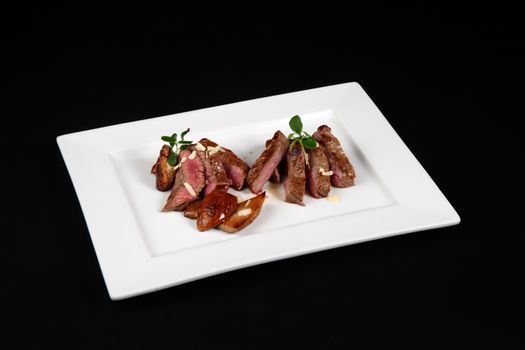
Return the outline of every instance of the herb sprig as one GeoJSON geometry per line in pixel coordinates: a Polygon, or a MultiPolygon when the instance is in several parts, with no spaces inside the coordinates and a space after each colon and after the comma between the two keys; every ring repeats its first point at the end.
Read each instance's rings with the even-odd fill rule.
{"type": "Polygon", "coordinates": [[[172,166],[176,166],[179,162],[178,157],[179,152],[185,149],[194,142],[185,140],[184,139],[185,135],[190,131],[189,127],[187,130],[183,131],[180,135],[181,140],[177,140],[177,133],[174,133],[170,136],[162,136],[161,139],[166,142],[170,145],[170,152],[168,158],[168,164],[172,166]]]}
{"type": "Polygon", "coordinates": [[[290,149],[292,149],[295,143],[299,143],[304,150],[304,148],[311,149],[318,147],[316,140],[309,134],[303,130],[303,125],[299,115],[295,115],[290,119],[289,124],[290,127],[293,132],[288,135],[288,139],[290,140],[290,149]]]}

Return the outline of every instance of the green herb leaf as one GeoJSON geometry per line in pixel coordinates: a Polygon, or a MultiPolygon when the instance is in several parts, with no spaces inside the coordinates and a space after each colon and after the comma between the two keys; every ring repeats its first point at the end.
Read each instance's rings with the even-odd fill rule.
{"type": "Polygon", "coordinates": [[[306,137],[301,140],[301,144],[306,148],[311,149],[313,149],[317,147],[317,143],[316,140],[311,137],[306,137]]]}
{"type": "Polygon", "coordinates": [[[178,162],[178,156],[175,152],[171,151],[168,157],[168,164],[172,166],[176,166],[178,162]]]}
{"type": "Polygon", "coordinates": [[[181,133],[181,140],[184,140],[185,135],[190,131],[190,128],[189,128],[181,133]]]}
{"type": "Polygon", "coordinates": [[[295,143],[299,143],[304,151],[304,148],[311,149],[315,148],[318,146],[317,142],[313,139],[311,135],[305,131],[303,131],[303,126],[300,116],[296,115],[291,118],[289,123],[290,127],[294,132],[288,135],[288,139],[291,141],[289,149],[291,150],[294,147],[295,143]]]}
{"type": "Polygon", "coordinates": [[[303,125],[301,120],[299,116],[298,115],[294,115],[296,116],[292,117],[289,123],[289,125],[292,130],[293,131],[298,134],[301,134],[303,129],[303,125]]]}
{"type": "Polygon", "coordinates": [[[170,144],[170,153],[168,157],[168,162],[171,166],[175,166],[179,163],[178,157],[179,151],[185,149],[191,145],[193,141],[185,141],[184,136],[190,131],[189,127],[188,129],[184,131],[180,134],[182,140],[178,141],[177,138],[177,133],[174,133],[170,136],[162,136],[161,139],[166,142],[170,144]]]}

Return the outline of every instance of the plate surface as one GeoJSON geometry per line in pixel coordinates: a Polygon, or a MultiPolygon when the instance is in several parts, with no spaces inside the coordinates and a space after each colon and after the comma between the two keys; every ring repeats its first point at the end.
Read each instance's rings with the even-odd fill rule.
{"type": "MultiPolygon", "coordinates": [[[[60,136],[57,140],[77,193],[111,299],[120,299],[168,287],[222,272],[270,261],[335,247],[398,234],[451,225],[459,223],[459,216],[364,91],[357,83],[348,83],[215,107],[60,136]],[[191,127],[187,138],[196,141],[204,136],[232,150],[251,165],[262,151],[265,141],[278,129],[288,134],[288,120],[295,114],[300,114],[306,130],[312,133],[321,124],[330,125],[356,169],[357,185],[348,189],[332,189],[331,194],[339,197],[339,203],[305,196],[305,207],[285,203],[281,186],[266,184],[267,199],[260,215],[252,224],[238,234],[233,235],[214,230],[198,232],[193,221],[183,217],[181,213],[160,213],[169,192],[156,191],[154,176],[149,173],[161,146],[160,136],[191,127]]],[[[241,191],[229,190],[241,198],[254,196],[247,190],[241,191]]]]}

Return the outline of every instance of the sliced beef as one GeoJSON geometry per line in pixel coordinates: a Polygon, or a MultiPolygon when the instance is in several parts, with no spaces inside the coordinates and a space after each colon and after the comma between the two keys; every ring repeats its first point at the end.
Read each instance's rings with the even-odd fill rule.
{"type": "Polygon", "coordinates": [[[305,192],[306,179],[305,170],[305,157],[301,145],[296,143],[287,153],[286,157],[287,163],[287,172],[286,177],[284,180],[285,200],[286,202],[298,204],[304,206],[303,199],[305,192]]]}
{"type": "MultiPolygon", "coordinates": [[[[279,164],[274,170],[269,180],[270,182],[275,183],[281,183],[284,172],[286,168],[286,157],[283,157],[280,162],[279,164]]],[[[266,141],[265,147],[269,147],[268,146],[271,141],[271,139],[270,139],[266,141]]]]}
{"type": "MultiPolygon", "coordinates": [[[[221,161],[228,178],[231,180],[231,186],[237,190],[241,190],[244,186],[245,181],[247,174],[249,170],[249,166],[232,151],[221,146],[219,150],[216,154],[218,159],[221,161]]],[[[198,142],[205,148],[210,147],[217,147],[218,145],[214,142],[208,139],[204,138],[198,142]]]]}
{"type": "MultiPolygon", "coordinates": [[[[281,183],[283,178],[284,169],[283,166],[285,167],[286,166],[286,162],[282,160],[281,161],[278,166],[274,169],[270,178],[269,181],[273,183],[281,183]]],[[[282,158],[285,159],[285,157],[282,158]]]]}
{"type": "Polygon", "coordinates": [[[330,190],[330,168],[327,156],[326,156],[322,146],[315,147],[317,148],[307,150],[308,160],[306,168],[306,176],[308,188],[311,195],[316,198],[327,197],[330,190]]]}
{"type": "Polygon", "coordinates": [[[277,131],[272,138],[265,149],[252,166],[247,177],[247,183],[251,191],[258,194],[262,189],[265,182],[268,181],[271,176],[283,157],[286,153],[288,146],[288,140],[282,132],[277,131]]]}
{"type": "Polygon", "coordinates": [[[205,184],[204,166],[200,158],[196,156],[190,157],[192,150],[188,149],[179,152],[180,165],[175,178],[175,182],[170,195],[162,211],[183,211],[187,205],[196,199],[203,188],[205,184]]]}
{"type": "Polygon", "coordinates": [[[232,182],[228,177],[219,153],[223,153],[217,150],[213,151],[206,149],[202,150],[202,147],[193,147],[193,148],[202,161],[205,169],[205,187],[203,191],[204,197],[216,189],[224,191],[227,191],[232,182]]]}
{"type": "Polygon", "coordinates": [[[345,154],[338,139],[331,133],[331,128],[322,124],[312,136],[323,148],[330,164],[330,170],[334,172],[331,178],[331,183],[333,186],[343,188],[353,186],[355,183],[356,174],[352,165],[345,154]]]}
{"type": "Polygon", "coordinates": [[[153,166],[150,172],[156,175],[156,186],[159,191],[167,191],[171,189],[174,183],[176,171],[168,162],[168,158],[170,153],[170,149],[168,145],[164,145],[161,149],[157,161],[153,166]]]}
{"type": "Polygon", "coordinates": [[[204,192],[204,196],[205,196],[216,189],[223,191],[227,191],[232,182],[228,177],[222,162],[221,162],[219,158],[213,155],[208,161],[203,161],[205,167],[206,185],[204,192]]]}

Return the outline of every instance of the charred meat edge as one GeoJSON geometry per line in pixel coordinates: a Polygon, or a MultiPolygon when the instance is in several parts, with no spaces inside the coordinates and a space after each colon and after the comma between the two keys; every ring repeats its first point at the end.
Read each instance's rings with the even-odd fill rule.
{"type": "Polygon", "coordinates": [[[163,145],[159,153],[159,156],[156,162],[152,167],[151,171],[156,177],[156,188],[160,191],[167,191],[171,189],[174,183],[176,171],[175,167],[169,166],[168,160],[170,149],[168,145],[163,145]]]}
{"type": "Polygon", "coordinates": [[[305,159],[303,150],[300,144],[296,143],[292,148],[288,150],[286,158],[287,160],[287,173],[284,180],[285,200],[287,202],[297,204],[304,206],[303,198],[304,198],[306,182],[305,167],[305,159]]]}
{"type": "MultiPolygon", "coordinates": [[[[217,188],[218,189],[223,191],[227,191],[232,182],[228,177],[223,164],[220,158],[219,152],[212,154],[211,155],[207,149],[204,150],[198,149],[195,145],[192,149],[196,151],[196,153],[201,159],[203,163],[205,172],[205,187],[202,193],[205,196],[210,193],[217,188]]],[[[202,142],[200,142],[202,146],[202,142]]]]}
{"type": "MultiPolygon", "coordinates": [[[[283,178],[283,175],[285,171],[286,167],[286,157],[283,157],[280,162],[279,164],[274,170],[269,180],[270,182],[275,183],[281,183],[283,178]]],[[[271,140],[272,139],[270,139],[266,141],[265,146],[266,148],[270,144],[271,140]]]]}
{"type": "Polygon", "coordinates": [[[343,150],[339,141],[331,132],[331,128],[322,124],[312,136],[323,148],[330,164],[330,170],[334,172],[331,178],[331,184],[335,187],[345,188],[353,186],[355,183],[356,174],[354,169],[343,150]]]}
{"type": "Polygon", "coordinates": [[[263,152],[251,167],[247,177],[247,182],[250,189],[253,193],[257,193],[261,192],[265,182],[271,177],[275,169],[279,164],[281,160],[286,153],[288,146],[288,140],[284,134],[280,131],[277,131],[272,138],[263,152]]]}
{"type": "Polygon", "coordinates": [[[329,172],[329,163],[322,146],[319,146],[315,148],[306,150],[309,160],[306,169],[307,186],[311,195],[315,198],[327,197],[330,191],[330,176],[323,175],[322,172],[329,172]]]}

